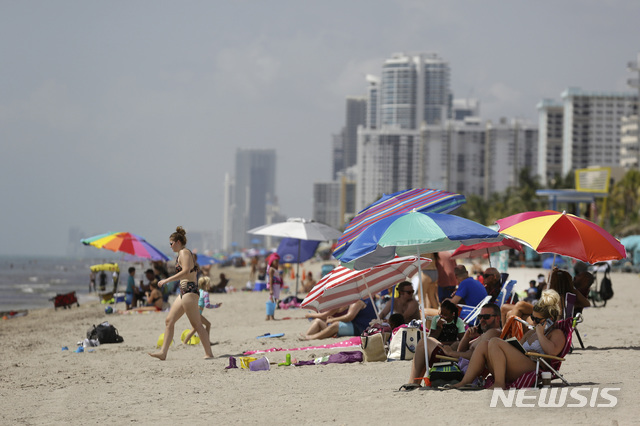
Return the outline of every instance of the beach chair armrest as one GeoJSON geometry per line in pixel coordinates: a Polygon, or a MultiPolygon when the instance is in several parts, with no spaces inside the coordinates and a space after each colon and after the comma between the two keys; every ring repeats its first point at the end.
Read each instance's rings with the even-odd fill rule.
{"type": "Polygon", "coordinates": [[[546,354],[542,354],[534,352],[526,352],[525,355],[530,357],[534,357],[548,359],[560,361],[565,361],[565,358],[563,358],[551,355],[546,354]]]}

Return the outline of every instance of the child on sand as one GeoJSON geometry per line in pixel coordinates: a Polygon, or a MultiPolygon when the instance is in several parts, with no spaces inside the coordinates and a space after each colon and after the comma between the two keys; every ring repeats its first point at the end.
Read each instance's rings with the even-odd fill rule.
{"type": "MultiPolygon", "coordinates": [[[[213,305],[210,304],[208,289],[210,285],[210,278],[205,276],[198,279],[198,284],[200,296],[198,304],[202,323],[207,331],[207,335],[210,336],[211,323],[202,315],[204,308],[212,309],[220,307],[222,303],[220,303],[213,305]]],[[[196,329],[192,329],[182,342],[187,343],[196,332],[196,329]]]]}

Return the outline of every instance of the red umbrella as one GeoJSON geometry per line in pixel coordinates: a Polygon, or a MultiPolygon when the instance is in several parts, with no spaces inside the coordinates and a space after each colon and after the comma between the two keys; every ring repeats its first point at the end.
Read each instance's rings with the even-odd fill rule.
{"type": "MultiPolygon", "coordinates": [[[[486,243],[479,243],[467,246],[463,245],[457,248],[452,255],[451,258],[455,259],[462,258],[470,258],[479,257],[504,250],[513,249],[520,251],[522,251],[522,246],[520,243],[509,237],[505,237],[502,241],[486,243]]],[[[489,263],[491,263],[489,257],[489,263]]]]}
{"type": "Polygon", "coordinates": [[[592,264],[603,261],[622,259],[626,257],[625,247],[605,230],[594,223],[570,214],[549,210],[544,211],[534,211],[521,213],[497,220],[501,234],[505,234],[525,243],[539,253],[551,253],[571,257],[592,264]]]}
{"type": "Polygon", "coordinates": [[[372,295],[399,283],[427,265],[432,260],[420,257],[419,262],[417,256],[397,257],[384,263],[365,270],[354,270],[339,266],[335,268],[318,282],[300,305],[318,312],[327,311],[334,308],[346,306],[358,300],[368,297],[372,298],[372,295]]]}

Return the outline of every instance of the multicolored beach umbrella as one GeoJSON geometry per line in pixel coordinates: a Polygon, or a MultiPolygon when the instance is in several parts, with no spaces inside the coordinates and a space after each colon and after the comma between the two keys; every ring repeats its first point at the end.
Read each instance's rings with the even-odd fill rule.
{"type": "Polygon", "coordinates": [[[372,224],[384,218],[414,210],[423,212],[444,213],[449,213],[467,201],[463,195],[432,189],[409,189],[388,195],[384,195],[378,200],[360,212],[352,219],[339,239],[333,252],[333,256],[337,259],[341,259],[343,254],[354,239],[365,229],[372,224]]]}
{"type": "Polygon", "coordinates": [[[549,210],[544,211],[533,211],[516,214],[496,221],[499,226],[500,233],[505,234],[525,243],[539,253],[549,253],[571,257],[592,264],[605,261],[622,259],[626,257],[625,247],[605,230],[594,223],[571,214],[549,210]]]}
{"type": "Polygon", "coordinates": [[[363,231],[350,245],[341,258],[341,265],[353,269],[359,270],[366,269],[392,259],[396,256],[409,256],[455,249],[463,244],[468,245],[501,241],[504,237],[494,230],[470,220],[454,215],[413,211],[408,213],[391,216],[376,222],[363,231]]]}
{"type": "Polygon", "coordinates": [[[153,260],[161,260],[166,261],[170,259],[166,255],[149,243],[142,237],[132,233],[126,232],[111,232],[80,240],[85,245],[90,245],[98,248],[110,250],[116,252],[123,252],[138,257],[153,260]]]}

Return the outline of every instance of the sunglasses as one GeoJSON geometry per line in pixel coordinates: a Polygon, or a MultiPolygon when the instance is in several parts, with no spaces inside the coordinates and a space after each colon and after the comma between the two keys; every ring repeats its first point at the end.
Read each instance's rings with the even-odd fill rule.
{"type": "Polygon", "coordinates": [[[542,322],[546,320],[543,318],[536,317],[532,315],[530,317],[533,322],[537,324],[541,323],[542,322]]]}
{"type": "Polygon", "coordinates": [[[487,320],[491,318],[491,317],[495,317],[499,315],[493,314],[480,314],[476,317],[481,320],[483,320],[481,319],[487,320]]]}
{"type": "Polygon", "coordinates": [[[413,294],[415,292],[412,290],[403,290],[398,292],[403,293],[413,294]]]}

